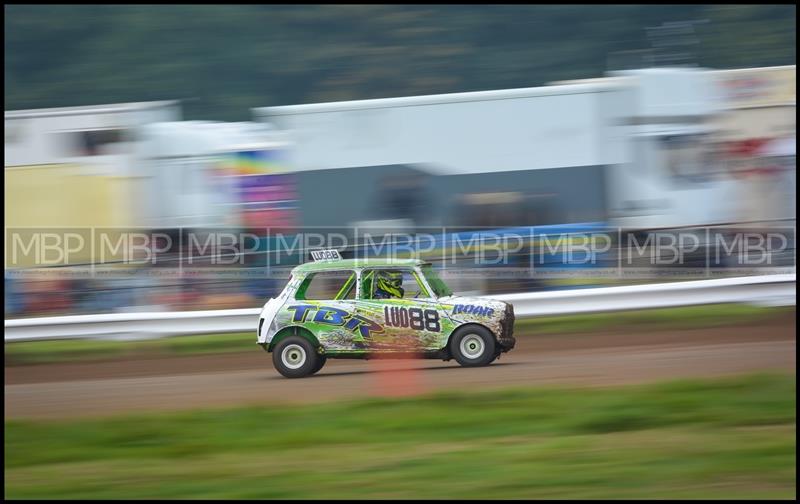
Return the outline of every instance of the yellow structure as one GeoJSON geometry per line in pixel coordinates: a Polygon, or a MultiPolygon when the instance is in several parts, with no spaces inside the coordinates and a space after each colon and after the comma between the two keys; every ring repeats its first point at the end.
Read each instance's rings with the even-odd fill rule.
{"type": "Polygon", "coordinates": [[[5,228],[23,227],[122,227],[130,225],[128,178],[123,177],[81,174],[82,168],[74,165],[43,165],[39,166],[8,167],[4,170],[5,194],[5,228]]]}
{"type": "MultiPolygon", "coordinates": [[[[75,165],[55,164],[34,166],[6,167],[4,171],[4,200],[7,256],[10,248],[15,246],[11,233],[15,233],[21,237],[24,243],[28,243],[33,230],[20,232],[24,229],[36,227],[38,231],[55,233],[76,232],[85,237],[86,247],[70,254],[67,263],[72,264],[89,263],[92,258],[92,229],[113,228],[123,231],[131,226],[130,179],[126,177],[90,174],[85,174],[85,168],[75,165]]],[[[22,254],[14,267],[35,267],[34,254],[22,254]]],[[[95,244],[95,254],[100,244],[95,244]]]]}

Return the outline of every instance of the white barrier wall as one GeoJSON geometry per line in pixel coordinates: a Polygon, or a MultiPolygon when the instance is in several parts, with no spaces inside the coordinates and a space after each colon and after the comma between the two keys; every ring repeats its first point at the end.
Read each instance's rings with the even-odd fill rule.
{"type": "MultiPolygon", "coordinates": [[[[490,297],[513,303],[517,318],[553,315],[723,303],[749,303],[769,305],[796,305],[796,274],[787,274],[642,285],[561,291],[496,295],[490,297]]],[[[244,332],[252,331],[255,344],[260,307],[250,309],[155,313],[132,313],[36,318],[5,321],[5,342],[29,341],[55,339],[129,338],[156,338],[187,334],[244,332]]]]}

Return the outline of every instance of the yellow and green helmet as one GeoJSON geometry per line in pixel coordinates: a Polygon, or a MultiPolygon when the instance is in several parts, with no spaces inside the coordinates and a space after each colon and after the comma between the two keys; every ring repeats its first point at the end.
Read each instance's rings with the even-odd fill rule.
{"type": "Polygon", "coordinates": [[[394,271],[382,271],[378,272],[375,292],[377,296],[389,298],[398,298],[402,299],[404,294],[404,290],[402,286],[403,279],[402,272],[394,271]]]}

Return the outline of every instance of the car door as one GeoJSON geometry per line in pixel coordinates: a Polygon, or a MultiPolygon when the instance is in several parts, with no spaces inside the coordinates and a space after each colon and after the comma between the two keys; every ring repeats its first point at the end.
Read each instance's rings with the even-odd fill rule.
{"type": "Polygon", "coordinates": [[[370,349],[381,352],[399,352],[435,350],[441,348],[443,314],[439,306],[417,274],[412,268],[401,268],[387,267],[366,269],[361,272],[359,299],[357,305],[357,313],[364,318],[377,322],[384,329],[371,335],[370,349]],[[394,292],[390,297],[379,297],[387,292],[381,290],[380,280],[391,275],[402,275],[402,282],[400,292],[394,292]]]}
{"type": "Polygon", "coordinates": [[[311,273],[301,282],[292,301],[286,305],[292,324],[301,325],[311,331],[327,352],[341,352],[364,351],[367,340],[363,335],[362,324],[355,318],[356,314],[357,272],[350,270],[334,270],[311,273]]]}

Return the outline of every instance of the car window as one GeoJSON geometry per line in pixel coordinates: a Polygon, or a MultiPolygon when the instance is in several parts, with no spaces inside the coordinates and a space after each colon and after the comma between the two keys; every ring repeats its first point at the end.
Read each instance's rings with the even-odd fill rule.
{"type": "Polygon", "coordinates": [[[377,269],[365,272],[362,276],[362,289],[365,299],[422,299],[431,297],[425,289],[412,270],[398,269],[377,269]]]}
{"type": "Polygon", "coordinates": [[[296,292],[295,299],[300,300],[326,300],[355,299],[355,280],[356,276],[353,271],[325,271],[327,272],[312,273],[305,278],[296,292]]]}
{"type": "Polygon", "coordinates": [[[444,297],[453,295],[453,293],[450,289],[439,277],[433,267],[429,264],[422,265],[422,273],[430,286],[438,297],[444,297]]]}

